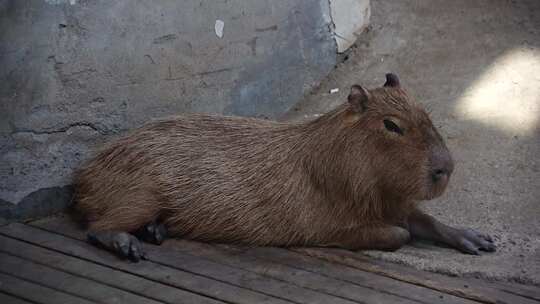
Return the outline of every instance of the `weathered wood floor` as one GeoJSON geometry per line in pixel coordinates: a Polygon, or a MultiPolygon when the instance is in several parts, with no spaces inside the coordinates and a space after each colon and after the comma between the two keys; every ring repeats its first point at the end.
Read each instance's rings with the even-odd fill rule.
{"type": "Polygon", "coordinates": [[[25,224],[14,223],[0,227],[0,303],[176,303],[385,303],[540,303],[540,291],[538,287],[499,283],[490,283],[473,279],[460,279],[433,273],[418,271],[404,266],[387,263],[367,258],[361,254],[335,249],[301,249],[291,250],[272,248],[241,248],[222,245],[213,245],[181,240],[168,240],[160,247],[144,244],[150,260],[132,264],[86,244],[84,232],[76,227],[69,219],[59,217],[25,224]]]}

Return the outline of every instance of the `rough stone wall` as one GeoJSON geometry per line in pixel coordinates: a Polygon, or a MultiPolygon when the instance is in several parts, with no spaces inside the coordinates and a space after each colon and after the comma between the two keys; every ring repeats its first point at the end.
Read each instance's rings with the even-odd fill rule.
{"type": "Polygon", "coordinates": [[[326,75],[336,64],[336,43],[333,38],[328,0],[260,1],[228,0],[189,1],[95,0],[0,0],[0,217],[17,218],[43,215],[64,206],[69,200],[71,173],[89,154],[94,147],[105,140],[156,117],[189,112],[209,112],[273,118],[287,110],[326,75]],[[214,27],[216,20],[224,21],[223,38],[217,37],[214,27]]]}

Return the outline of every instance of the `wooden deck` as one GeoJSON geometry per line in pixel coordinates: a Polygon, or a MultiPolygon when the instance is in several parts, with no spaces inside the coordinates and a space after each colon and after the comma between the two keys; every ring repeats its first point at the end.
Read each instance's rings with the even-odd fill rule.
{"type": "Polygon", "coordinates": [[[540,291],[538,287],[500,283],[490,283],[480,280],[455,278],[433,273],[419,271],[406,267],[367,258],[361,254],[337,249],[300,249],[290,250],[274,248],[244,248],[200,243],[182,240],[168,240],[162,246],[144,245],[150,260],[137,263],[130,263],[93,247],[85,242],[85,234],[68,219],[60,217],[24,224],[14,223],[0,227],[0,303],[134,303],[311,303],[351,303],[540,303],[540,291]]]}

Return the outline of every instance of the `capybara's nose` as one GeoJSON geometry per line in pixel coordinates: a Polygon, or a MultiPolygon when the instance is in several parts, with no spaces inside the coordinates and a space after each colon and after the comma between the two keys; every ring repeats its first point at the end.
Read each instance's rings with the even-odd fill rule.
{"type": "Polygon", "coordinates": [[[454,169],[454,163],[449,151],[446,147],[441,147],[434,150],[432,155],[431,164],[432,170],[431,175],[434,182],[438,182],[444,178],[449,178],[452,173],[454,169]]]}

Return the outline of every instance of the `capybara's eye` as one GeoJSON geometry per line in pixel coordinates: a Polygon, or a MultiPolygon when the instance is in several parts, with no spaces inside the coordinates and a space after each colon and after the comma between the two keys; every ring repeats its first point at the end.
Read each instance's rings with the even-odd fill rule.
{"type": "Polygon", "coordinates": [[[392,121],[387,119],[384,119],[383,122],[385,126],[385,127],[388,131],[398,133],[396,134],[402,135],[404,134],[403,130],[396,124],[392,121]]]}

